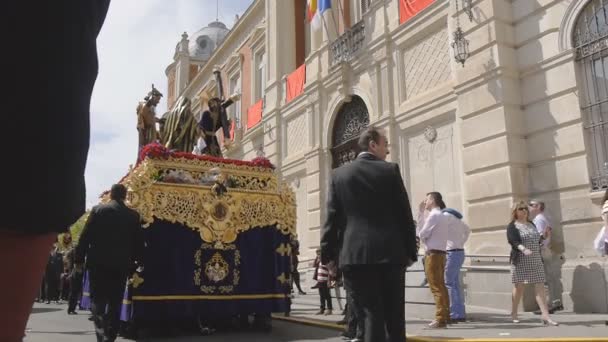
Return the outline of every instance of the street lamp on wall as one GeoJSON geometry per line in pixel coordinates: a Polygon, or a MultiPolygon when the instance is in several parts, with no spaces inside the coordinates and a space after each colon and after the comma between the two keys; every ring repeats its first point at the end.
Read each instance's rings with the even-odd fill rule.
{"type": "MultiPolygon", "coordinates": [[[[454,59],[464,67],[466,61],[470,55],[469,50],[469,41],[464,37],[464,33],[460,27],[459,14],[459,0],[455,0],[456,29],[453,33],[453,40],[451,46],[454,52],[454,59]]],[[[468,2],[470,7],[470,0],[462,0],[465,7],[468,2]]],[[[470,17],[472,19],[472,11],[470,17]]]]}
{"type": "Polygon", "coordinates": [[[454,59],[464,67],[466,61],[470,55],[469,50],[469,41],[464,38],[464,33],[460,27],[457,27],[455,32],[453,34],[453,41],[451,45],[454,52],[454,59]]]}

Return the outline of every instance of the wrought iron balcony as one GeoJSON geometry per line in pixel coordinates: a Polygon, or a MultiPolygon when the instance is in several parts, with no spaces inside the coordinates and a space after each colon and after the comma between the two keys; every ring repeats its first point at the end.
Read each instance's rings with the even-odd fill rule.
{"type": "Polygon", "coordinates": [[[365,40],[365,26],[362,19],[334,41],[330,45],[332,65],[343,62],[350,62],[362,48],[365,40]]]}

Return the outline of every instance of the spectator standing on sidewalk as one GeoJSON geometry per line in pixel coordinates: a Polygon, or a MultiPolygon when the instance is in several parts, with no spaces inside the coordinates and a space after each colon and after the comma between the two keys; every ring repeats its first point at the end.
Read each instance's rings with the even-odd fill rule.
{"type": "MultiPolygon", "coordinates": [[[[529,213],[537,230],[542,237],[541,252],[546,281],[546,287],[548,291],[548,299],[549,313],[559,310],[563,310],[561,296],[562,288],[557,275],[558,273],[560,255],[554,253],[552,247],[552,237],[553,229],[551,224],[545,213],[545,203],[539,200],[531,200],[529,203],[529,213]]],[[[538,310],[535,314],[541,314],[538,310]]]]}
{"type": "MultiPolygon", "coordinates": [[[[608,199],[604,201],[602,209],[602,215],[601,215],[604,225],[596,237],[594,241],[594,248],[600,255],[604,256],[608,255],[608,199]]],[[[605,196],[608,197],[608,189],[605,196]]]]}
{"type": "Polygon", "coordinates": [[[427,326],[430,329],[446,328],[450,319],[449,304],[449,297],[445,282],[446,256],[446,250],[449,233],[448,221],[447,217],[443,215],[442,211],[446,206],[439,192],[429,192],[424,202],[420,204],[418,217],[424,220],[420,232],[420,239],[426,250],[425,255],[425,272],[428,283],[435,300],[436,308],[435,319],[427,326]],[[424,218],[424,215],[420,212],[429,211],[428,217],[424,218]]]}
{"type": "Polygon", "coordinates": [[[291,264],[291,269],[292,277],[291,276],[292,283],[291,285],[292,291],[294,282],[296,286],[300,295],[306,295],[306,293],[302,290],[300,282],[300,274],[298,270],[299,262],[299,241],[294,238],[291,242],[292,247],[291,260],[290,258],[291,264]]]}
{"type": "Polygon", "coordinates": [[[470,229],[468,225],[462,221],[463,215],[456,210],[451,208],[442,209],[442,214],[446,217],[448,226],[447,256],[445,272],[445,283],[449,294],[450,310],[450,319],[455,322],[462,322],[466,321],[466,313],[464,301],[461,290],[460,283],[460,276],[461,268],[464,262],[465,256],[464,246],[470,235],[470,229]]]}
{"type": "Polygon", "coordinates": [[[321,262],[321,249],[316,250],[317,255],[313,265],[315,269],[313,279],[316,280],[316,284],[313,288],[317,288],[319,293],[320,299],[320,310],[315,314],[320,315],[324,314],[327,315],[331,315],[333,309],[332,305],[332,301],[329,284],[329,280],[330,276],[328,267],[321,262]]]}
{"type": "Polygon", "coordinates": [[[512,310],[511,314],[513,323],[519,323],[518,314],[518,309],[524,290],[525,284],[534,284],[537,302],[542,314],[541,322],[545,325],[558,325],[556,321],[551,320],[546,302],[546,295],[544,285],[545,281],[545,277],[540,248],[541,236],[529,219],[528,205],[522,201],[514,202],[511,213],[511,221],[507,227],[507,238],[509,243],[512,247],[510,255],[512,282],[514,286],[512,300],[512,310]]]}

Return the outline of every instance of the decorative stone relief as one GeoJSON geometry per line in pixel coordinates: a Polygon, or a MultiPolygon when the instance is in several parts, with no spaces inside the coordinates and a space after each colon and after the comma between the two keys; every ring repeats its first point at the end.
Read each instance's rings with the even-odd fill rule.
{"type": "Polygon", "coordinates": [[[406,48],[402,56],[404,74],[399,78],[404,84],[406,98],[410,98],[418,94],[435,87],[449,80],[451,71],[450,65],[449,48],[449,38],[446,29],[442,29],[413,46],[406,48]]]}
{"type": "Polygon", "coordinates": [[[412,193],[412,203],[417,203],[423,199],[426,193],[433,191],[438,191],[442,193],[448,205],[460,209],[462,201],[460,189],[459,153],[453,135],[453,122],[431,129],[427,128],[412,135],[408,133],[406,142],[408,146],[409,156],[408,162],[410,183],[408,191],[412,193]]]}
{"type": "Polygon", "coordinates": [[[292,119],[287,122],[287,155],[290,156],[295,154],[303,150],[306,146],[307,139],[308,135],[308,131],[306,121],[306,116],[303,114],[299,114],[292,119]]]}
{"type": "Polygon", "coordinates": [[[436,129],[431,126],[428,126],[424,131],[424,135],[426,139],[429,143],[433,143],[436,139],[437,137],[437,133],[436,129]]]}

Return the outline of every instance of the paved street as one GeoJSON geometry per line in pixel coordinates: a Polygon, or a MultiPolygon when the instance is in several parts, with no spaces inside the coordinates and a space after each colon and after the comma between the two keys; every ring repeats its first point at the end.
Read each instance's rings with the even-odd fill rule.
{"type": "MultiPolygon", "coordinates": [[[[528,339],[533,340],[544,339],[544,341],[558,341],[564,338],[575,338],[568,340],[593,341],[608,341],[608,314],[578,314],[570,312],[559,312],[553,315],[553,319],[561,323],[559,327],[545,326],[541,325],[539,316],[529,313],[520,313],[521,323],[515,324],[511,322],[508,311],[471,306],[467,306],[468,322],[452,325],[447,329],[427,330],[426,325],[431,321],[427,318],[421,318],[414,312],[406,312],[406,327],[408,335],[408,341],[423,341],[447,339],[453,341],[474,340],[478,342],[480,338],[489,339],[528,339]]],[[[313,314],[318,310],[318,296],[312,292],[304,296],[297,296],[293,301],[291,317],[295,319],[313,321],[318,321],[332,324],[342,317],[338,315],[326,316],[318,316],[313,314]]]]}
{"type": "MultiPolygon", "coordinates": [[[[81,311],[79,315],[68,316],[66,312],[66,305],[42,304],[36,303],[28,325],[28,331],[24,342],[65,342],[96,341],[93,329],[93,323],[87,320],[89,314],[81,311]]],[[[286,342],[290,341],[299,342],[325,341],[330,342],[343,341],[338,337],[338,332],[334,330],[286,322],[274,321],[273,325],[274,329],[270,334],[260,333],[219,333],[206,337],[197,336],[173,338],[146,338],[137,340],[142,342],[149,341],[159,342],[164,341],[186,342],[193,341],[205,341],[214,342],[218,341],[279,342],[286,342]]],[[[123,339],[118,339],[118,341],[130,341],[123,339]]]]}
{"type": "MultiPolygon", "coordinates": [[[[452,326],[448,329],[431,331],[423,329],[429,321],[415,318],[407,318],[408,341],[431,341],[435,338],[451,341],[463,341],[470,340],[481,341],[480,338],[497,339],[522,338],[547,341],[565,341],[564,338],[573,337],[584,339],[571,339],[567,341],[608,341],[608,326],[605,325],[608,315],[560,313],[553,317],[562,323],[560,327],[544,327],[539,324],[537,315],[529,314],[521,314],[522,323],[516,324],[509,322],[507,314],[499,312],[479,311],[471,313],[469,322],[452,326]]],[[[92,322],[88,321],[88,315],[85,311],[75,316],[68,316],[65,311],[65,305],[56,305],[36,304],[28,325],[28,330],[25,342],[62,342],[95,341],[92,322]]],[[[322,328],[318,326],[274,320],[272,332],[268,334],[260,333],[219,333],[206,337],[196,336],[169,338],[141,338],[136,341],[173,341],[177,342],[208,341],[289,342],[323,341],[332,342],[342,341],[338,336],[338,331],[334,329],[322,328]]],[[[315,316],[313,306],[302,303],[301,299],[299,304],[295,304],[291,317],[314,324],[318,322],[331,325],[341,317],[339,315],[325,316],[315,316]]],[[[117,341],[128,341],[123,338],[117,341]]]]}

